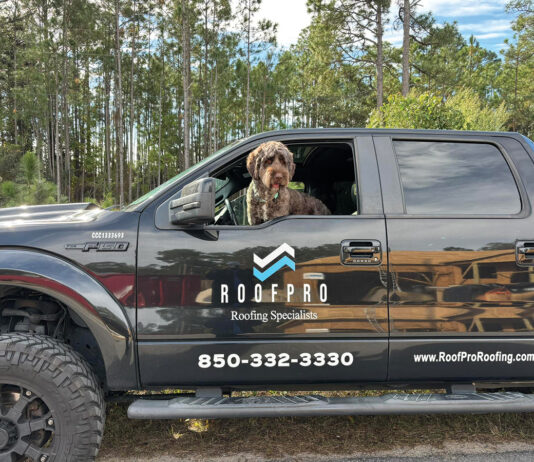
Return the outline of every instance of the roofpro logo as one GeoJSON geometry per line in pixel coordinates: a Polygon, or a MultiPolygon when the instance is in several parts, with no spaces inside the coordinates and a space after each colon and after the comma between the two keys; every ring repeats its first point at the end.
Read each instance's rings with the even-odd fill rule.
{"type": "Polygon", "coordinates": [[[295,271],[295,263],[293,259],[295,258],[295,250],[285,242],[265,257],[261,258],[256,254],[253,255],[254,265],[256,265],[253,270],[253,276],[262,282],[265,281],[274,274],[286,266],[295,271]],[[275,262],[276,259],[283,255],[284,256],[275,262]]]}
{"type": "Polygon", "coordinates": [[[250,269],[243,269],[237,266],[223,270],[229,282],[220,284],[217,298],[220,303],[236,306],[244,304],[278,303],[294,305],[298,306],[300,304],[320,305],[328,303],[328,291],[325,274],[321,272],[313,272],[314,266],[305,261],[300,269],[295,262],[295,249],[287,243],[283,243],[268,254],[263,257],[253,252],[253,266],[251,275],[250,269]],[[276,282],[268,281],[273,275],[280,275],[276,282]]]}

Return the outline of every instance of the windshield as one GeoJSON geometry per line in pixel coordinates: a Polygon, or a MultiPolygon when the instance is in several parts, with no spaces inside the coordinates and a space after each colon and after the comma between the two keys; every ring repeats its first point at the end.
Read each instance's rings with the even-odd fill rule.
{"type": "Polygon", "coordinates": [[[125,207],[123,211],[128,211],[157,196],[161,192],[172,186],[175,183],[183,177],[205,164],[213,160],[227,152],[232,147],[239,143],[242,140],[238,140],[226,146],[180,173],[160,185],[154,189],[143,195],[125,207]]]}

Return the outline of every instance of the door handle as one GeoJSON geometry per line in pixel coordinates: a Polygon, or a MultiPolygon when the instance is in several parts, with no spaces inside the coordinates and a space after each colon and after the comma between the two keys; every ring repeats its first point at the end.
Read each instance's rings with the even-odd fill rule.
{"type": "Polygon", "coordinates": [[[519,266],[534,266],[534,241],[516,241],[515,252],[516,257],[516,261],[519,266]]]}
{"type": "Polygon", "coordinates": [[[341,242],[341,251],[340,255],[341,263],[345,265],[379,265],[382,261],[382,253],[380,241],[374,240],[352,240],[348,239],[341,242]]]}

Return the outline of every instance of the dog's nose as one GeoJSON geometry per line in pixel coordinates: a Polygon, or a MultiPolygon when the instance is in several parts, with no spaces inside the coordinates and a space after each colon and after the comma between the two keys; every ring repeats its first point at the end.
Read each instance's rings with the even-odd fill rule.
{"type": "Polygon", "coordinates": [[[274,176],[274,180],[279,182],[280,181],[284,178],[283,177],[281,173],[276,173],[274,176]]]}

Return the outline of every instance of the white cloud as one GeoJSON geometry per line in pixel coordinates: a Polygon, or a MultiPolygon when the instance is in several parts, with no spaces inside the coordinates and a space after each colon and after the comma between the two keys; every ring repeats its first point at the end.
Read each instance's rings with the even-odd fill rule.
{"type": "MultiPolygon", "coordinates": [[[[459,24],[459,30],[466,36],[473,34],[479,39],[492,39],[509,35],[511,28],[510,19],[489,19],[488,15],[496,18],[500,12],[504,13],[505,6],[508,0],[422,0],[420,11],[425,12],[431,11],[435,16],[441,16],[440,20],[451,21],[456,20],[459,24]]],[[[279,45],[286,47],[297,42],[300,32],[311,23],[311,16],[307,11],[306,0],[263,0],[256,19],[268,19],[278,24],[277,40],[279,45]]],[[[396,47],[402,44],[402,30],[393,30],[391,21],[385,32],[385,39],[396,47]]],[[[238,0],[232,0],[235,10],[238,0]]],[[[393,19],[396,12],[392,10],[391,19],[393,19]]]]}
{"type": "Polygon", "coordinates": [[[511,23],[509,19],[489,19],[475,23],[459,24],[459,30],[466,36],[474,35],[478,40],[488,40],[506,37],[511,33],[511,23]]]}
{"type": "Polygon", "coordinates": [[[306,0],[263,0],[258,14],[258,18],[271,20],[278,24],[277,40],[279,45],[286,46],[296,43],[301,30],[309,25],[311,21],[311,16],[307,11],[306,0]]]}
{"type": "Polygon", "coordinates": [[[385,31],[384,36],[384,40],[389,42],[390,43],[395,46],[398,46],[402,44],[403,38],[403,31],[401,30],[395,30],[391,28],[390,28],[385,31]]]}
{"type": "Polygon", "coordinates": [[[422,8],[421,9],[426,12],[430,11],[434,14],[439,16],[454,17],[459,18],[467,16],[476,16],[491,13],[495,13],[499,11],[503,11],[508,0],[481,0],[477,1],[455,0],[423,0],[421,4],[422,8]]]}
{"type": "Polygon", "coordinates": [[[490,19],[475,23],[471,23],[459,24],[459,30],[466,33],[475,32],[493,33],[500,32],[506,32],[510,31],[511,27],[511,23],[510,19],[490,19]]]}
{"type": "Polygon", "coordinates": [[[505,37],[507,34],[503,32],[497,32],[499,33],[494,33],[476,34],[478,33],[473,34],[477,39],[481,40],[488,39],[492,39],[501,37],[505,37]]]}

